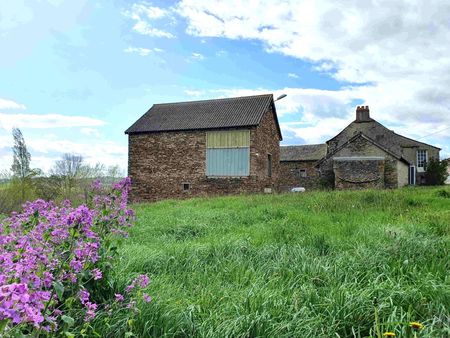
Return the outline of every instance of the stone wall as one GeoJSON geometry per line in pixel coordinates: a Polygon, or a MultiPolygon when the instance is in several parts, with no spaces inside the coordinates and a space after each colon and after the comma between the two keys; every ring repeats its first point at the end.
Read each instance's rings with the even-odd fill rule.
{"type": "Polygon", "coordinates": [[[264,192],[265,188],[275,188],[279,173],[279,139],[272,111],[268,111],[264,116],[259,126],[250,128],[250,171],[250,176],[234,178],[228,177],[218,177],[210,178],[206,176],[206,131],[194,131],[166,132],[129,135],[128,173],[132,181],[131,200],[136,201],[153,201],[170,198],[185,198],[195,196],[248,193],[249,192],[264,192]],[[268,177],[267,165],[268,161],[267,154],[272,154],[272,177],[268,177]],[[183,187],[189,183],[189,188],[185,191],[183,187]]]}
{"type": "Polygon", "coordinates": [[[397,188],[399,184],[397,166],[398,161],[396,158],[362,137],[358,137],[351,143],[337,152],[332,157],[327,159],[319,164],[320,176],[323,181],[328,183],[332,188],[336,181],[333,165],[333,158],[336,157],[384,157],[384,184],[386,188],[397,188]]]}
{"type": "Polygon", "coordinates": [[[313,189],[317,189],[321,187],[319,173],[316,167],[315,168],[316,161],[282,161],[280,164],[280,169],[279,182],[278,186],[280,191],[290,191],[294,187],[303,187],[309,190],[313,189]],[[301,176],[300,170],[306,170],[306,177],[301,176]]]}
{"type": "Polygon", "coordinates": [[[335,159],[333,162],[333,168],[335,179],[335,189],[339,190],[346,189],[354,189],[385,188],[385,163],[384,158],[375,158],[369,159],[355,158],[353,159],[335,159]]]}

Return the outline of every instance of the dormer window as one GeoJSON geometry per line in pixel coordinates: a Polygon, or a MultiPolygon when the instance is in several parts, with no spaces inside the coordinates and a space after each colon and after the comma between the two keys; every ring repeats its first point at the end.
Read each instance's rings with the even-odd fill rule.
{"type": "Polygon", "coordinates": [[[428,157],[427,150],[417,150],[417,167],[424,170],[426,169],[426,165],[428,161],[428,157]]]}

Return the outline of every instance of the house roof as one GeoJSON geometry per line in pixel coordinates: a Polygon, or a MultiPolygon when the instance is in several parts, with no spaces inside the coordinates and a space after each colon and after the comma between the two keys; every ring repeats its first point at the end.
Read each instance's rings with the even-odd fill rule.
{"type": "MultiPolygon", "coordinates": [[[[341,140],[343,141],[358,133],[362,133],[384,147],[389,149],[393,152],[397,154],[397,156],[401,156],[402,148],[413,148],[425,146],[429,146],[440,150],[440,148],[400,135],[387,128],[375,120],[371,118],[367,121],[360,122],[356,120],[351,123],[338,134],[326,142],[328,144],[339,137],[341,135],[345,135],[347,136],[341,140]]],[[[342,144],[341,142],[338,146],[342,144]]]]}
{"type": "Polygon", "coordinates": [[[313,144],[311,145],[285,146],[280,147],[280,161],[312,161],[319,160],[325,156],[327,152],[327,144],[313,144]]]}
{"type": "Polygon", "coordinates": [[[348,145],[352,143],[357,139],[361,137],[365,139],[371,143],[385,152],[391,155],[395,158],[409,165],[411,163],[410,162],[401,156],[387,148],[383,145],[374,140],[361,132],[359,132],[344,143],[339,146],[333,151],[329,153],[319,161],[316,165],[317,166],[321,164],[324,161],[330,158],[339,151],[344,148],[348,145]]]}
{"type": "Polygon", "coordinates": [[[238,128],[243,127],[258,126],[265,112],[272,108],[279,135],[281,140],[281,133],[276,115],[275,107],[272,94],[207,100],[182,102],[173,103],[155,104],[140,118],[130,127],[125,132],[126,134],[141,133],[147,133],[167,131],[181,131],[206,129],[238,128]]]}

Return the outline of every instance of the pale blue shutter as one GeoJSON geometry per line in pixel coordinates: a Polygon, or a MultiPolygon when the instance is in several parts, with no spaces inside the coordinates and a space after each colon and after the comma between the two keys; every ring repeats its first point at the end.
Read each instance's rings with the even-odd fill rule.
{"type": "Polygon", "coordinates": [[[250,130],[236,130],[232,131],[207,132],[207,139],[206,166],[206,176],[232,176],[236,177],[243,176],[249,176],[250,166],[250,130]]]}

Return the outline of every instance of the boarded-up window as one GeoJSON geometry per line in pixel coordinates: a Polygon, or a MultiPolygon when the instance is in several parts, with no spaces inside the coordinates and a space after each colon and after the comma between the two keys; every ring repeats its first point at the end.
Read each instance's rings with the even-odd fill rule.
{"type": "Polygon", "coordinates": [[[232,176],[236,177],[249,175],[250,149],[250,130],[237,130],[234,131],[207,132],[206,175],[209,176],[232,176]]]}

